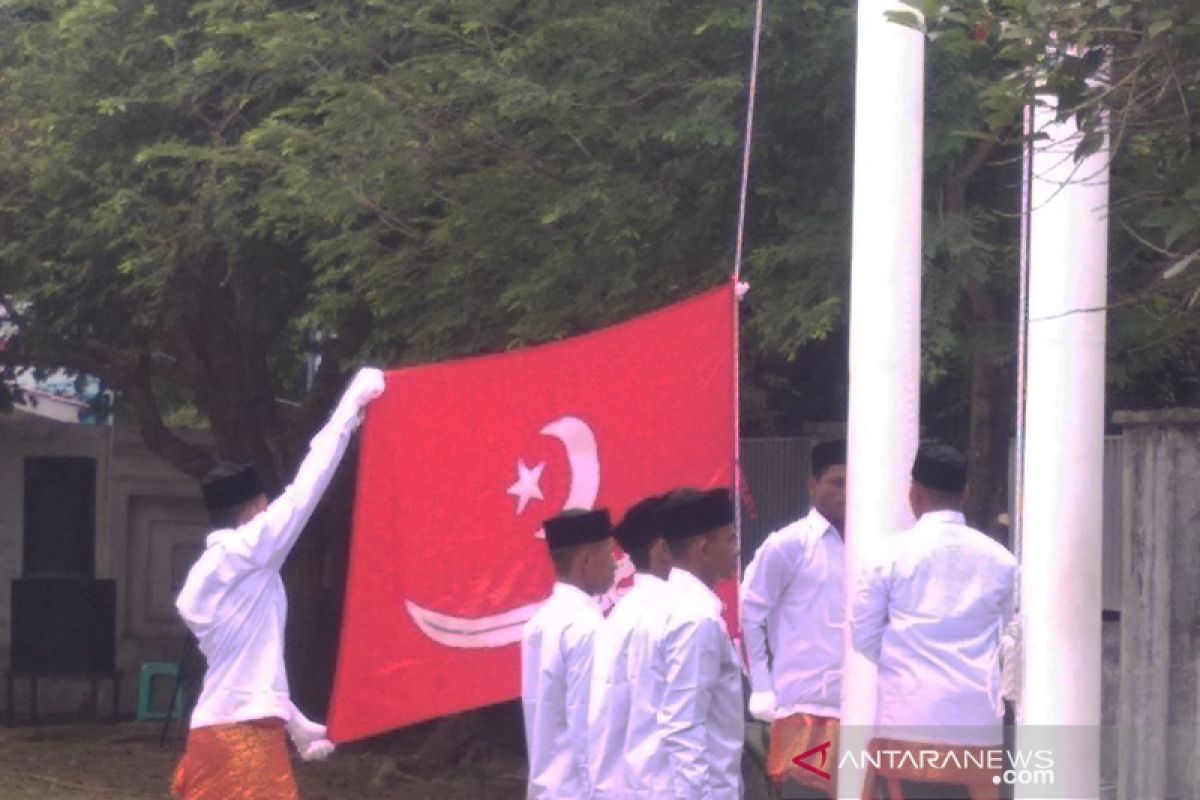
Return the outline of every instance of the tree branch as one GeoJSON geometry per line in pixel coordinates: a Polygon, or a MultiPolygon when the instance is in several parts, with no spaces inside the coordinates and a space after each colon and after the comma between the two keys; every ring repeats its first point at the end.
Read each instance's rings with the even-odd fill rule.
{"type": "Polygon", "coordinates": [[[185,441],[172,432],[164,423],[152,386],[151,356],[145,351],[125,370],[125,381],[117,385],[135,412],[143,440],[149,449],[166,460],[178,470],[197,479],[201,478],[215,465],[215,458],[208,449],[185,441]]]}
{"type": "Polygon", "coordinates": [[[209,449],[185,441],[166,426],[152,388],[151,356],[149,352],[135,353],[97,343],[31,353],[26,352],[19,346],[0,351],[0,364],[11,366],[29,366],[37,364],[72,370],[96,376],[120,393],[131,404],[143,441],[151,451],[185,474],[200,479],[214,465],[215,460],[209,449]]]}

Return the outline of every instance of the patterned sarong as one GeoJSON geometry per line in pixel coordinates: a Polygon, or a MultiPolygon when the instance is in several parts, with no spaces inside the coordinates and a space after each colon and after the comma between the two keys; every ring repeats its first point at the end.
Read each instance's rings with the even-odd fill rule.
{"type": "Polygon", "coordinates": [[[270,719],[192,729],[189,733],[185,754],[176,768],[171,791],[182,800],[298,800],[298,793],[293,774],[282,720],[270,719]]]}
{"type": "Polygon", "coordinates": [[[904,800],[903,782],[959,786],[970,800],[996,800],[999,796],[1000,770],[989,769],[989,765],[1000,763],[1001,747],[973,747],[929,744],[882,738],[876,738],[870,742],[868,750],[872,757],[867,769],[862,800],[872,800],[883,795],[893,800],[904,800]],[[887,794],[882,794],[885,785],[887,794]]]}
{"type": "Polygon", "coordinates": [[[767,776],[777,786],[795,784],[826,794],[831,798],[836,796],[839,719],[806,714],[797,714],[772,722],[767,761],[767,776]],[[794,763],[797,757],[810,768],[794,763]]]}

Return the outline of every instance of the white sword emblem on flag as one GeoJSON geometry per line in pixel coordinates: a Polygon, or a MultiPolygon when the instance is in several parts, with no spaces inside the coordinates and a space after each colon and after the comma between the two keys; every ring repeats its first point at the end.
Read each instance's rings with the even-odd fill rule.
{"type": "MultiPolygon", "coordinates": [[[[413,620],[426,636],[444,646],[463,649],[493,648],[506,646],[520,641],[523,626],[545,601],[539,601],[495,614],[475,618],[457,616],[429,609],[406,599],[406,607],[413,620]]],[[[600,470],[596,439],[590,426],[579,417],[565,416],[543,427],[540,434],[558,439],[564,447],[570,467],[571,479],[567,497],[563,507],[589,510],[593,507],[599,492],[600,470]]],[[[533,535],[544,539],[544,530],[540,529],[533,535]]]]}

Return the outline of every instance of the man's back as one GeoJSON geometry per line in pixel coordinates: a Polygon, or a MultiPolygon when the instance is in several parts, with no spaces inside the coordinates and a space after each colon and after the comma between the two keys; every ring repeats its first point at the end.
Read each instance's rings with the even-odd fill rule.
{"type": "Polygon", "coordinates": [[[714,800],[734,800],[741,796],[741,759],[744,736],[744,711],[740,662],[724,627],[719,597],[686,569],[674,568],[668,580],[672,598],[662,632],[658,718],[670,786],[677,797],[705,797],[714,800]]]}
{"type": "Polygon", "coordinates": [[[564,798],[587,797],[590,790],[587,775],[587,707],[591,668],[593,636],[602,619],[598,608],[580,589],[562,582],[556,583],[551,597],[525,626],[521,647],[522,667],[522,695],[527,742],[530,763],[529,798],[564,798]]]}
{"type": "Polygon", "coordinates": [[[626,754],[657,749],[657,724],[652,712],[649,716],[643,711],[631,717],[632,697],[645,698],[647,687],[652,684],[652,642],[659,638],[668,600],[665,582],[653,575],[637,573],[634,587],[617,604],[596,634],[588,718],[590,775],[597,800],[622,796],[626,754]]]}
{"type": "Polygon", "coordinates": [[[1000,631],[1012,616],[1017,565],[1013,555],[989,538],[966,525],[960,512],[940,511],[923,515],[914,528],[896,535],[889,541],[886,555],[858,587],[852,624],[855,646],[870,657],[876,657],[879,665],[877,734],[904,740],[986,745],[1001,743],[998,652],[1000,631]]]}
{"type": "Polygon", "coordinates": [[[279,573],[272,570],[248,570],[227,581],[221,580],[223,553],[220,538],[233,532],[219,531],[209,536],[210,546],[190,572],[177,604],[185,623],[196,637],[207,664],[205,681],[192,718],[192,727],[271,717],[288,718],[289,698],[283,647],[287,610],[287,598],[279,573]]]}

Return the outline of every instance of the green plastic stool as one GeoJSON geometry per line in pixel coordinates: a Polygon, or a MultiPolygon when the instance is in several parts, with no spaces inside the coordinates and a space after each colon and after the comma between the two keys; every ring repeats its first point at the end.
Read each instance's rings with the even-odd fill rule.
{"type": "MultiPolygon", "coordinates": [[[[172,662],[147,662],[142,665],[139,676],[136,718],[140,721],[155,720],[163,720],[167,718],[171,708],[153,708],[154,681],[164,678],[169,679],[173,684],[177,682],[179,674],[179,664],[172,662]]],[[[176,689],[173,708],[180,709],[184,707],[184,693],[181,683],[176,689]]]]}

